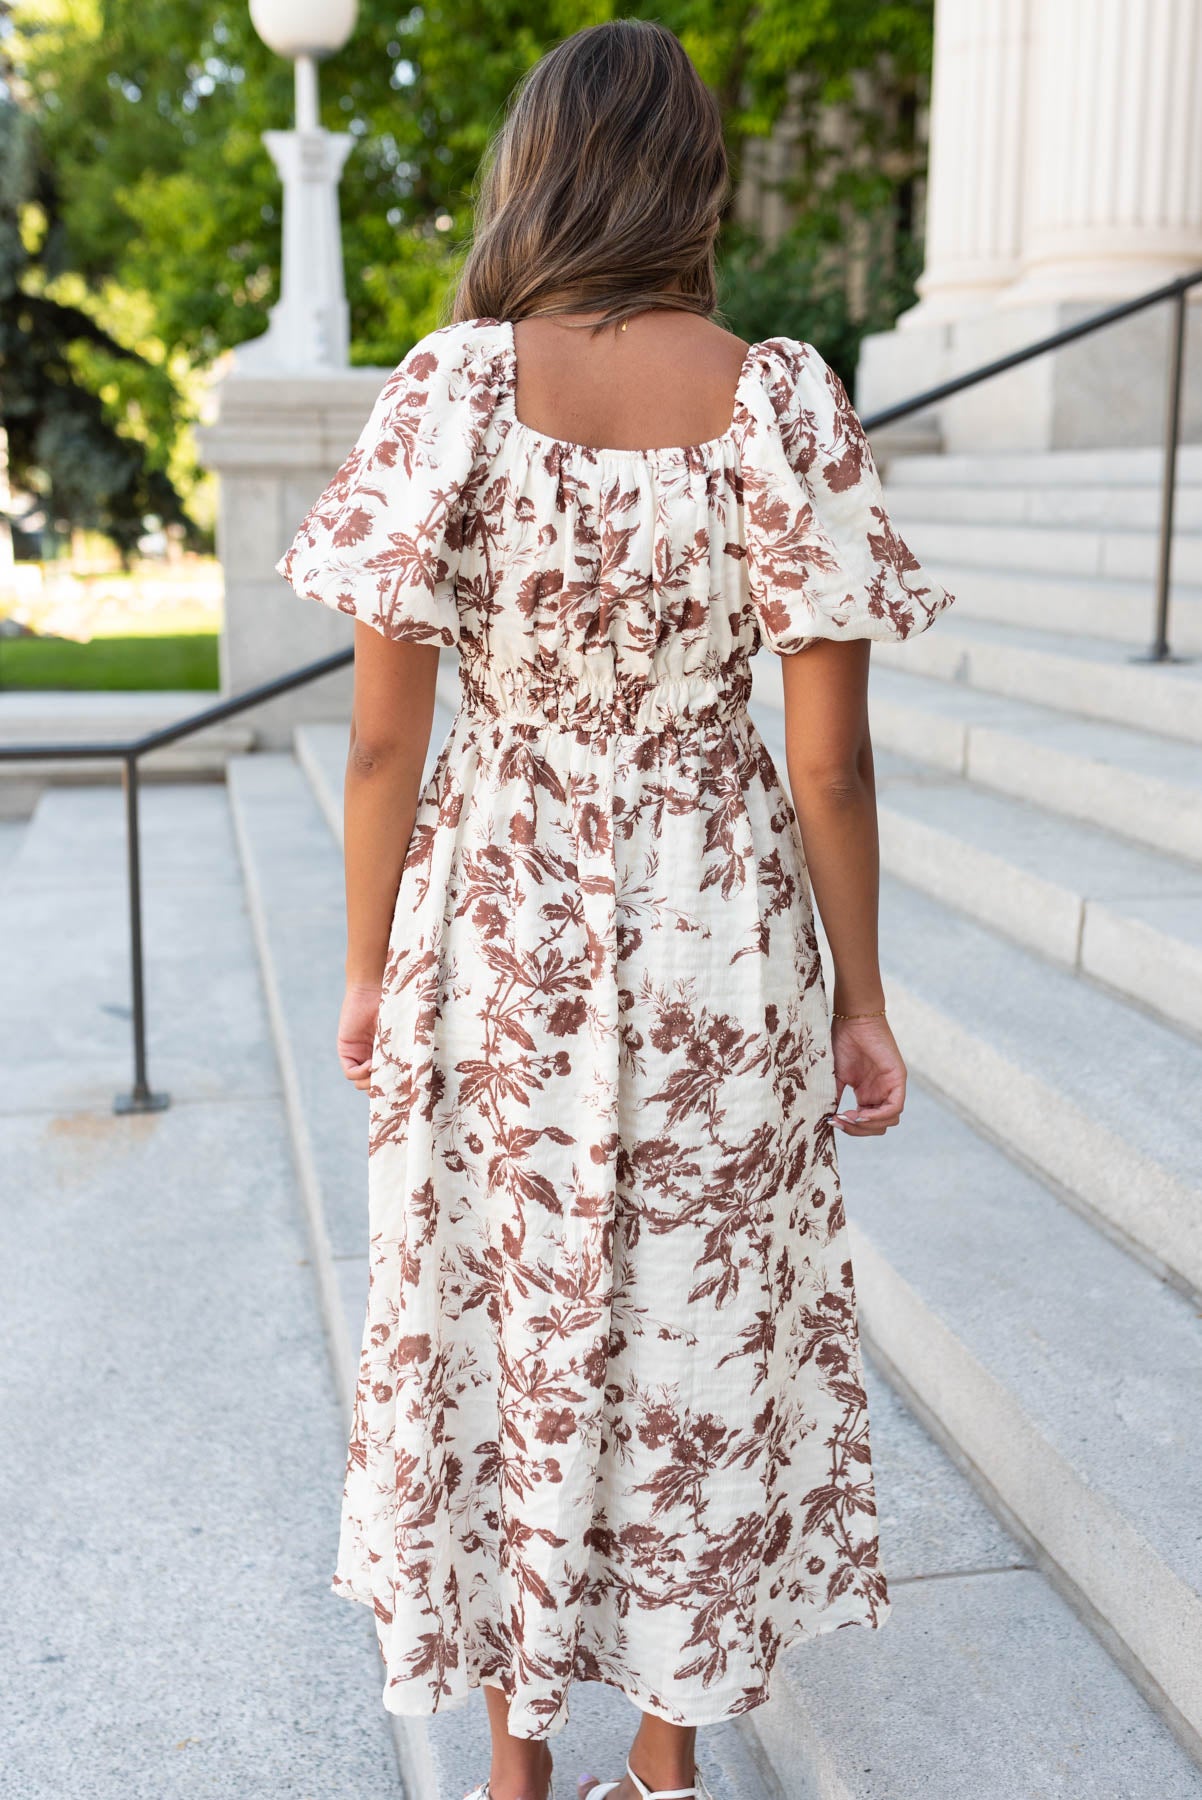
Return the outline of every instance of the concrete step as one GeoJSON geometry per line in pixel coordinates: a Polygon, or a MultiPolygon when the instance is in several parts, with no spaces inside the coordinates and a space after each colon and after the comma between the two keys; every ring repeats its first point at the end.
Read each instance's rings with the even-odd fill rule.
{"type": "MultiPolygon", "coordinates": [[[[934,454],[901,455],[890,463],[890,476],[901,485],[921,485],[944,489],[954,487],[973,490],[1007,488],[1026,490],[1096,488],[1114,490],[1120,501],[1129,490],[1159,491],[1163,468],[1163,453],[1158,446],[1133,448],[934,454]]],[[[1202,444],[1181,445],[1178,455],[1178,482],[1182,488],[1202,488],[1202,444]]]]}
{"type": "MultiPolygon", "coordinates": [[[[1089,580],[1097,578],[1150,585],[1155,581],[1159,545],[1154,530],[1136,531],[1122,528],[1112,519],[1107,527],[1054,524],[1001,523],[991,520],[939,520],[907,506],[904,495],[890,493],[890,512],[922,562],[991,572],[1016,571],[1089,580]]],[[[1186,587],[1202,584],[1202,534],[1175,530],[1172,570],[1174,581],[1186,587]]]]}
{"type": "Polygon", "coordinates": [[[891,1012],[912,1068],[1102,1225],[1154,1264],[1202,1294],[1202,1144],[1196,1129],[1196,1101],[1202,1086],[1202,1047],[1109,994],[993,934],[924,894],[886,877],[882,883],[881,944],[891,1012]]]}
{"type": "Polygon", "coordinates": [[[0,819],[0,886],[2,886],[8,868],[16,858],[28,827],[23,819],[0,819]]]}
{"type": "Polygon", "coordinates": [[[874,665],[952,682],[1012,698],[1202,744],[1202,662],[1148,664],[1134,661],[1130,647],[1109,642],[956,617],[954,611],[937,628],[905,643],[874,645],[874,665]]]}
{"type": "MultiPolygon", "coordinates": [[[[879,666],[871,677],[870,708],[874,744],[896,754],[1117,833],[1159,852],[1202,862],[1202,748],[1126,727],[1078,718],[1043,707],[879,666]]],[[[753,663],[756,703],[779,712],[782,705],[780,675],[768,666],[773,659],[760,655],[753,663]]]]}
{"type": "Polygon", "coordinates": [[[868,1633],[833,1632],[784,1662],[776,1696],[746,1721],[779,1776],[782,1800],[1070,1800],[1171,1800],[1202,1795],[1202,1774],[1063,1600],[1037,1572],[982,1570],[903,1583],[893,1589],[893,1614],[879,1642],[860,1642],[868,1633]]]}
{"type": "MultiPolygon", "coordinates": [[[[727,1800],[895,1800],[906,1793],[954,1796],[969,1765],[980,1799],[1128,1800],[1128,1777],[1168,1800],[1202,1793],[1202,1779],[1170,1733],[977,1497],[965,1479],[885,1384],[869,1369],[873,1441],[884,1558],[894,1593],[894,1614],[886,1633],[844,1632],[797,1649],[783,1657],[774,1701],[738,1723],[706,1731],[703,1751],[715,1791],[727,1800]],[[866,1726],[873,1718],[890,1746],[871,1781],[863,1771],[866,1726]],[[883,1643],[891,1704],[882,1711],[883,1643]],[[940,1712],[933,1721],[929,1696],[938,1682],[940,1712]],[[806,1730],[797,1731],[802,1694],[806,1730]]],[[[298,734],[308,780],[326,791],[306,804],[299,772],[284,759],[260,757],[232,765],[231,778],[278,1033],[289,1041],[281,1064],[306,1128],[297,1141],[298,1159],[310,1162],[309,1184],[332,1212],[337,1195],[362,1195],[362,1125],[350,1126],[336,1080],[330,1081],[328,1041],[339,981],[341,938],[321,923],[342,897],[337,860],[320,847],[320,826],[340,822],[345,733],[338,727],[306,726],[298,734]],[[319,1174],[314,1148],[329,1145],[329,1160],[319,1174]],[[315,980],[326,997],[313,1007],[315,980]]],[[[426,1800],[457,1800],[485,1766],[486,1733],[482,1706],[425,1725],[409,1722],[401,1733],[411,1791],[426,1800]]],[[[554,1745],[562,1782],[582,1769],[619,1772],[633,1716],[627,1702],[603,1687],[583,1687],[574,1696],[571,1723],[554,1745]]],[[[352,1369],[367,1269],[357,1240],[339,1254],[342,1312],[330,1315],[347,1342],[340,1364],[352,1369]]]]}
{"type": "MultiPolygon", "coordinates": [[[[0,745],[127,741],[198,712],[219,697],[201,692],[165,691],[136,693],[0,692],[0,745]]],[[[151,781],[211,780],[223,778],[227,757],[248,750],[255,741],[254,728],[234,718],[141,759],[142,773],[151,781]]],[[[28,817],[47,786],[115,785],[120,779],[120,766],[111,760],[56,762],[50,759],[16,763],[0,762],[0,817],[28,817]]]]}
{"type": "Polygon", "coordinates": [[[341,859],[294,759],[284,753],[232,759],[228,773],[229,796],[301,1184],[316,1250],[316,1265],[340,1393],[349,1410],[359,1354],[343,1330],[342,1305],[358,1310],[366,1293],[365,1187],[366,1179],[366,1102],[343,1080],[334,1052],[334,1036],[342,992],[341,945],[344,923],[341,859]]]}
{"type": "MultiPolygon", "coordinates": [[[[930,577],[955,594],[958,616],[1024,627],[1106,638],[1142,651],[1154,636],[1154,589],[1150,580],[1144,582],[1007,569],[924,556],[921,531],[915,530],[911,544],[930,577]]],[[[1173,587],[1169,632],[1170,641],[1176,651],[1193,656],[1202,651],[1202,588],[1177,582],[1173,587]]]]}
{"type": "Polygon", "coordinates": [[[933,777],[913,766],[887,763],[878,775],[882,867],[891,874],[1062,965],[1088,975],[1179,1028],[1202,1035],[1202,867],[1162,856],[1096,828],[1052,815],[1026,802],[994,794],[952,777],[933,777]]]}
{"type": "MultiPolygon", "coordinates": [[[[1202,1404],[1202,1326],[1197,1307],[1138,1264],[939,1100],[919,1090],[910,1095],[905,1123],[883,1143],[854,1139],[841,1148],[861,1313],[869,1343],[892,1377],[970,1469],[1046,1570],[1075,1601],[1196,1752],[1202,1744],[1202,1546],[1197,1529],[1197,1449],[1193,1423],[1202,1404]]],[[[1115,1778],[1131,1796],[1158,1791],[1128,1779],[1125,1768],[1115,1778]]],[[[912,1021],[902,1018],[900,1036],[908,1044],[912,1021]]],[[[975,1782],[949,1792],[979,1792],[975,1782]]]]}
{"type": "MultiPolygon", "coordinates": [[[[340,724],[317,723],[298,726],[294,734],[294,748],[297,761],[303,770],[329,829],[340,846],[342,841],[343,783],[348,747],[348,731],[340,724]]],[[[432,743],[439,724],[436,712],[432,743]]]]}
{"type": "MultiPolygon", "coordinates": [[[[130,692],[0,691],[0,742],[53,741],[87,738],[103,740],[131,738],[160,728],[215,704],[220,696],[212,692],[182,690],[130,692]]],[[[212,734],[220,734],[226,726],[208,728],[212,734]]]]}
{"type": "MultiPolygon", "coordinates": [[[[932,521],[1000,526],[1037,526],[1112,530],[1120,520],[1124,532],[1155,535],[1159,528],[1161,504],[1160,482],[1116,490],[1113,485],[1028,484],[1008,486],[959,483],[935,484],[907,480],[899,463],[890,462],[885,484],[890,512],[900,522],[932,521]]],[[[1174,510],[1176,532],[1202,532],[1202,485],[1179,485],[1174,510]]]]}

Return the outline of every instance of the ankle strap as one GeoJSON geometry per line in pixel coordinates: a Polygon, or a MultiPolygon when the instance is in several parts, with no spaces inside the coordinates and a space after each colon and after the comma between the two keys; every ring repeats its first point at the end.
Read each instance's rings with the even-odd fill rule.
{"type": "Polygon", "coordinates": [[[634,1784],[642,1800],[696,1800],[697,1792],[696,1785],[674,1790],[659,1790],[653,1791],[647,1787],[633,1769],[628,1760],[627,1773],[634,1784]]]}

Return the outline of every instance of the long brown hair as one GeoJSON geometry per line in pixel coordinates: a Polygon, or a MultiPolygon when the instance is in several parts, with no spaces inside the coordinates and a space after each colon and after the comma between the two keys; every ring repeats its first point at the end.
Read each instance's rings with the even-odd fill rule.
{"type": "Polygon", "coordinates": [[[478,190],[474,239],[455,294],[450,318],[455,322],[478,318],[519,319],[539,314],[587,311],[597,327],[655,307],[712,315],[716,305],[714,245],[730,181],[718,107],[675,35],[659,24],[623,19],[583,29],[551,49],[522,79],[485,159],[478,190]]]}

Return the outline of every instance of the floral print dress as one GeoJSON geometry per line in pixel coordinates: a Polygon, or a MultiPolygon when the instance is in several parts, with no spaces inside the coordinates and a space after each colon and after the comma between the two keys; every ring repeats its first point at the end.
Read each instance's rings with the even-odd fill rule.
{"type": "Polygon", "coordinates": [[[747,715],[751,657],[763,643],[790,654],[821,638],[901,638],[925,628],[951,597],[928,581],[887,518],[868,445],[840,382],[810,346],[780,337],[747,350],[730,427],[718,438],[679,449],[602,450],[544,436],[516,418],[513,327],[486,318],[434,331],[388,378],[366,428],[277,566],[295,589],[401,640],[458,649],[462,705],[421,798],[400,884],[375,1046],[370,1104],[370,1288],[333,1587],[374,1609],[391,1712],[422,1715],[460,1703],[481,1682],[504,1690],[515,1735],[547,1738],[564,1726],[572,1680],[606,1681],[663,1719],[698,1726],[757,1706],[782,1648],[832,1627],[882,1624],[890,1606],[878,1555],[869,1439],[848,1245],[830,1119],[836,1104],[828,1020],[801,838],[771,757],[747,715]]]}

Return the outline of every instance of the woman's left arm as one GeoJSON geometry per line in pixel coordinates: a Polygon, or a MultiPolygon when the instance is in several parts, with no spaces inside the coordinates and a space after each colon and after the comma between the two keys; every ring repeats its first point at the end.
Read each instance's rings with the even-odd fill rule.
{"type": "Polygon", "coordinates": [[[347,925],[346,990],[338,1026],[338,1055],[347,1078],[361,1090],[370,1086],[372,1048],[398,888],[413,828],[432,726],[439,652],[436,647],[389,640],[364,622],[355,623],[354,699],[344,794],[344,851],[347,925]]]}

